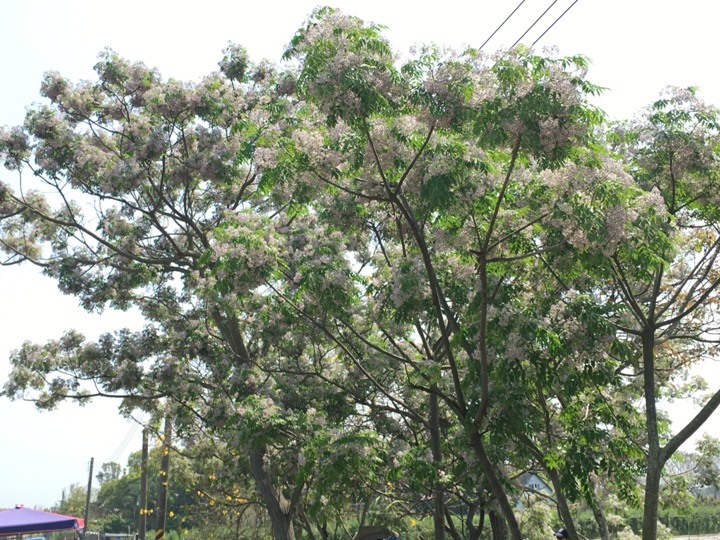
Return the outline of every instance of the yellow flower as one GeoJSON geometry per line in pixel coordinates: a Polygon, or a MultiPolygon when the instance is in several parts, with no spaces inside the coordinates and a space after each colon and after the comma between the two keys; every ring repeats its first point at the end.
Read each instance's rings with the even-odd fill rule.
{"type": "Polygon", "coordinates": [[[168,514],[169,517],[174,517],[174,515],[175,515],[173,511],[169,511],[168,514]]]}

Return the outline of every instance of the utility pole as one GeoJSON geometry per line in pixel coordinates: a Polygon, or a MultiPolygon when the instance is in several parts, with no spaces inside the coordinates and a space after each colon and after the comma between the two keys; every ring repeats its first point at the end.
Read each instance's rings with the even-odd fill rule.
{"type": "Polygon", "coordinates": [[[166,413],[164,429],[163,444],[163,450],[161,462],[160,480],[158,490],[156,526],[155,540],[163,540],[165,530],[167,509],[167,497],[169,481],[169,463],[172,432],[172,422],[169,413],[166,413]]]}
{"type": "Polygon", "coordinates": [[[91,496],[92,478],[93,472],[94,458],[91,457],[89,471],[89,475],[86,496],[86,501],[83,518],[84,521],[83,526],[82,536],[82,540],[85,540],[85,537],[88,525],[89,511],[91,496]]]}
{"type": "Polygon", "coordinates": [[[141,472],[140,498],[139,503],[140,510],[139,515],[138,536],[138,540],[145,540],[146,536],[147,522],[147,475],[148,453],[148,432],[147,428],[144,428],[142,434],[141,472]]]}

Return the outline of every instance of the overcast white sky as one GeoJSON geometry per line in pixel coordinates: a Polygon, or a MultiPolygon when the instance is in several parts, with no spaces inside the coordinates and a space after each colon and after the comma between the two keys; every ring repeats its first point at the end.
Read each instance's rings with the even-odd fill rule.
{"type": "MultiPolygon", "coordinates": [[[[95,0],[0,0],[0,126],[22,123],[26,106],[39,99],[39,85],[44,71],[56,70],[73,79],[92,78],[98,52],[108,46],[127,58],[158,68],[164,77],[194,81],[216,69],[223,48],[231,41],[245,45],[252,58],[278,61],[285,45],[318,2],[305,0],[223,1],[182,2],[161,0],[102,2],[95,0]]],[[[614,119],[627,118],[655,99],[664,85],[699,86],[701,98],[720,106],[720,76],[716,65],[719,4],[705,0],[579,0],[536,46],[558,46],[562,54],[586,54],[593,62],[588,78],[609,90],[596,102],[614,119]]],[[[86,484],[90,457],[95,459],[96,469],[110,458],[124,465],[129,452],[140,449],[140,431],[118,416],[113,402],[97,402],[83,408],[68,404],[53,412],[38,414],[30,404],[0,399],[0,509],[20,503],[30,506],[49,506],[60,500],[62,489],[73,483],[86,484]]],[[[54,284],[30,267],[0,268],[0,386],[9,372],[8,354],[25,340],[40,341],[57,337],[71,326],[92,336],[123,326],[140,324],[135,318],[121,314],[86,314],[73,299],[56,293],[54,284]]],[[[348,13],[388,26],[387,35],[397,51],[404,52],[414,43],[429,42],[458,47],[465,45],[480,46],[521,0],[447,0],[425,3],[396,0],[326,1],[348,13]]],[[[513,44],[553,0],[526,0],[517,12],[485,48],[487,52],[513,44]]],[[[557,0],[544,18],[522,40],[531,45],[574,0],[557,0]]],[[[716,387],[720,381],[715,367],[706,371],[706,376],[716,387]]],[[[708,431],[718,434],[720,423],[717,412],[708,431]]],[[[3,169],[0,176],[5,181],[15,180],[3,169]]]]}

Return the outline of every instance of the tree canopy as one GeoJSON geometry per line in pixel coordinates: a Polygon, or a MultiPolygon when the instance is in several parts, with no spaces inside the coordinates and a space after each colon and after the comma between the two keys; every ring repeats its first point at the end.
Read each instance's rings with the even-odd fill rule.
{"type": "Polygon", "coordinates": [[[665,463],[720,404],[720,389],[715,389],[696,418],[672,434],[658,403],[696,389],[680,382],[694,362],[714,357],[718,341],[716,320],[718,235],[718,111],[700,102],[693,89],[672,89],[633,122],[610,126],[590,100],[601,89],[586,80],[586,58],[541,56],[523,47],[490,55],[477,50],[451,51],[428,45],[401,63],[377,26],[323,7],[291,39],[282,65],[252,62],[240,46],[228,46],[216,72],[195,83],[164,79],[154,70],[105,50],[95,67],[96,80],[73,83],[57,73],[47,73],[41,86],[45,103],[31,107],[22,126],[0,130],[0,157],[21,181],[16,186],[0,185],[0,244],[7,264],[34,263],[90,311],[138,308],[146,323],[142,331],[114,330],[91,342],[74,329],[50,343],[25,343],[12,356],[13,371],[2,393],[52,409],[60,400],[120,395],[125,412],[138,408],[172,418],[181,450],[199,467],[213,466],[214,490],[251,493],[270,518],[274,538],[350,536],[361,525],[379,521],[405,531],[409,516],[431,519],[435,538],[477,538],[489,527],[494,537],[520,539],[530,534],[517,516],[522,473],[535,472],[548,480],[559,519],[577,537],[572,504],[582,500],[592,508],[602,535],[607,537],[600,483],[610,486],[630,505],[644,500],[643,538],[655,539],[661,475],[665,463]],[[644,493],[637,494],[637,476],[645,474],[644,493]]]}

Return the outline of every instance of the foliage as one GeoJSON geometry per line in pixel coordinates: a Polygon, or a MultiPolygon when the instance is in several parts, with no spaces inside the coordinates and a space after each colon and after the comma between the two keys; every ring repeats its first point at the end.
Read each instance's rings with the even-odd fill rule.
{"type": "MultiPolygon", "coordinates": [[[[125,532],[129,530],[136,530],[140,513],[145,512],[147,525],[150,530],[155,529],[156,517],[155,510],[159,484],[162,480],[160,473],[160,462],[162,450],[159,446],[151,450],[148,457],[147,476],[148,474],[147,509],[140,508],[140,468],[139,453],[134,453],[129,459],[127,473],[114,479],[105,481],[100,487],[95,498],[95,503],[100,514],[105,516],[104,526],[114,528],[100,529],[109,532],[125,532]]],[[[171,458],[170,478],[168,497],[168,516],[165,529],[194,528],[203,516],[196,511],[200,504],[197,485],[201,482],[189,461],[178,454],[171,458]]]]}
{"type": "MultiPolygon", "coordinates": [[[[250,61],[242,46],[229,45],[216,72],[194,84],[163,78],[156,71],[105,50],[96,66],[96,81],[73,82],[48,72],[41,88],[46,101],[29,109],[23,127],[0,130],[0,153],[7,169],[33,173],[34,191],[0,186],[0,246],[8,264],[34,262],[88,310],[138,309],[147,323],[141,331],[117,330],[91,342],[74,330],[45,344],[26,343],[11,356],[13,371],[2,392],[10,398],[30,398],[46,410],[65,399],[122,396],[122,410],[145,409],[155,423],[171,417],[178,456],[174,461],[169,528],[222,538],[254,524],[264,532],[266,511],[274,538],[350,536],[363,524],[381,520],[413,535],[407,517],[455,537],[508,534],[518,540],[551,524],[545,508],[537,504],[518,521],[516,506],[521,472],[536,471],[549,481],[560,518],[576,537],[573,503],[587,503],[599,525],[613,515],[617,499],[634,505],[645,495],[644,536],[655,538],[663,466],[720,403],[716,391],[689,425],[673,435],[657,404],[699,391],[703,384],[682,379],[692,364],[717,353],[718,221],[717,179],[718,115],[690,90],[667,93],[635,121],[609,128],[589,99],[600,89],[586,80],[586,58],[541,56],[522,48],[487,55],[477,50],[452,51],[426,46],[400,65],[380,28],[330,8],[319,8],[290,41],[284,68],[250,61]],[[221,513],[222,527],[208,528],[210,516],[221,513]],[[646,475],[642,496],[635,478],[646,475]]],[[[134,460],[125,476],[108,464],[97,501],[111,527],[135,519],[138,469],[134,460]]],[[[698,478],[710,483],[718,445],[706,440],[698,478]]]]}
{"type": "Polygon", "coordinates": [[[86,503],[87,493],[86,487],[78,483],[74,483],[67,488],[67,491],[63,490],[61,502],[53,507],[53,511],[68,515],[83,516],[86,503]]]}
{"type": "Polygon", "coordinates": [[[113,462],[103,463],[100,468],[99,472],[96,475],[96,479],[101,486],[104,482],[116,480],[122,475],[122,468],[120,464],[113,462]]]}

